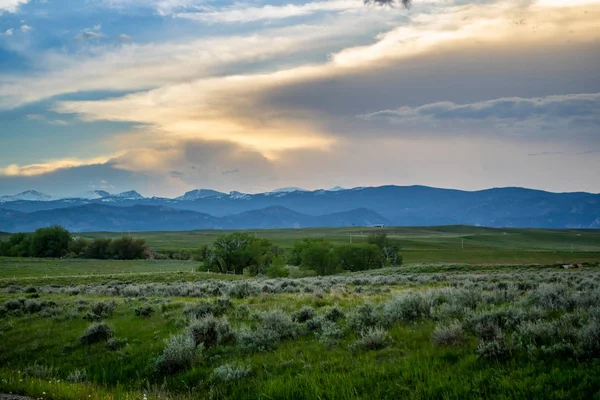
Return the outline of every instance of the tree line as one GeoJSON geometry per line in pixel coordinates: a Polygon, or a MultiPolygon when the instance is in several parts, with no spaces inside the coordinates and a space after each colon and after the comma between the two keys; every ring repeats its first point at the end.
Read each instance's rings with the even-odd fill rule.
{"type": "Polygon", "coordinates": [[[52,226],[45,228],[40,228],[31,234],[19,233],[10,235],[6,241],[0,241],[0,256],[48,258],[61,258],[65,257],[74,258],[105,259],[127,260],[148,258],[148,251],[144,240],[125,237],[113,239],[107,238],[86,239],[82,238],[74,238],[70,232],[61,226],[52,226]]]}
{"type": "Polygon", "coordinates": [[[203,261],[205,270],[213,272],[258,275],[266,275],[270,277],[284,277],[289,275],[288,265],[298,267],[302,270],[317,275],[330,275],[347,271],[361,271],[380,268],[387,266],[398,266],[402,264],[402,258],[399,244],[390,239],[385,233],[375,234],[368,237],[367,243],[355,244],[334,245],[323,238],[305,238],[295,244],[291,250],[287,251],[263,238],[257,238],[245,233],[234,233],[220,236],[211,247],[203,246],[198,254],[203,261]]]}
{"type": "Polygon", "coordinates": [[[284,277],[289,275],[291,266],[296,267],[306,275],[330,275],[347,271],[361,271],[391,266],[398,266],[402,264],[402,257],[399,244],[383,233],[374,234],[368,237],[366,243],[335,245],[323,238],[305,238],[295,243],[291,249],[286,250],[266,239],[239,232],[219,236],[211,246],[202,245],[195,251],[183,250],[156,252],[148,249],[143,239],[134,239],[126,236],[114,239],[106,238],[87,239],[73,236],[68,230],[58,225],[39,229],[31,234],[19,233],[9,236],[8,240],[0,241],[0,256],[50,258],[76,258],[129,260],[142,258],[193,260],[202,262],[202,268],[207,271],[226,273],[256,275],[266,275],[270,277],[284,277]]]}

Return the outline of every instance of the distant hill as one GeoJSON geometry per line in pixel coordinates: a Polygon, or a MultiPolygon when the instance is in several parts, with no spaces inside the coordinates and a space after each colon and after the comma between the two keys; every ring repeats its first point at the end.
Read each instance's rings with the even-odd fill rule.
{"type": "Polygon", "coordinates": [[[224,229],[296,228],[317,227],[360,226],[376,224],[389,224],[388,220],[372,211],[364,209],[349,210],[345,212],[319,216],[311,216],[295,212],[283,207],[272,207],[224,217],[215,217],[208,214],[159,206],[138,205],[130,207],[119,207],[97,204],[88,205],[27,213],[11,210],[0,209],[0,225],[2,229],[11,232],[26,232],[58,223],[73,232],[96,231],[142,231],[165,230],[224,229]]]}
{"type": "MultiPolygon", "coordinates": [[[[36,211],[53,210],[89,205],[108,204],[119,207],[149,206],[191,211],[225,219],[244,213],[261,210],[261,221],[255,220],[254,226],[277,227],[268,223],[294,220],[293,216],[280,213],[278,221],[273,220],[276,209],[267,212],[263,210],[276,207],[307,216],[321,216],[365,209],[377,214],[393,225],[404,226],[449,225],[468,225],[494,227],[584,228],[600,228],[600,195],[588,193],[554,193],[522,188],[500,188],[477,191],[466,191],[418,186],[383,186],[348,189],[304,191],[300,190],[249,194],[234,191],[228,194],[200,189],[175,199],[153,197],[145,198],[135,192],[128,192],[124,195],[113,195],[97,199],[68,199],[44,201],[33,201],[21,200],[4,202],[0,208],[28,213],[36,211]]],[[[0,230],[6,230],[0,222],[0,230]]],[[[260,218],[255,213],[253,218],[260,218]]],[[[365,217],[364,221],[372,221],[365,217]]]]}

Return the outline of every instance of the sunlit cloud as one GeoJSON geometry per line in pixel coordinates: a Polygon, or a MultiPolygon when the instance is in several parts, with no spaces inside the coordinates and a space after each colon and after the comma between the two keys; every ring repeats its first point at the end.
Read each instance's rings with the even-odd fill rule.
{"type": "Polygon", "coordinates": [[[113,157],[101,157],[103,156],[84,160],[72,158],[70,159],[52,160],[45,162],[35,164],[23,165],[12,164],[4,167],[0,167],[0,175],[9,176],[32,176],[41,175],[61,169],[77,167],[88,165],[99,164],[105,163],[113,157]]]}
{"type": "Polygon", "coordinates": [[[0,0],[0,15],[4,12],[14,13],[17,12],[20,5],[27,4],[29,0],[0,0]]]}

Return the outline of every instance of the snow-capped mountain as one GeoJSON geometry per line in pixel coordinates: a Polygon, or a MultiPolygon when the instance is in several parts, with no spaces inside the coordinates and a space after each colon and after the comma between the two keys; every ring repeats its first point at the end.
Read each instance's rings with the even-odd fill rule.
{"type": "Polygon", "coordinates": [[[191,201],[210,197],[215,196],[224,196],[224,193],[209,189],[198,189],[186,192],[185,194],[174,199],[176,200],[191,201]]]}
{"type": "Polygon", "coordinates": [[[326,191],[333,192],[341,191],[346,190],[346,189],[340,186],[335,186],[329,189],[325,189],[326,191]]]}
{"type": "Polygon", "coordinates": [[[136,191],[134,190],[130,190],[132,191],[128,191],[116,194],[109,194],[109,196],[105,196],[101,199],[104,201],[125,200],[139,200],[144,199],[144,196],[143,196],[136,191]]]}
{"type": "Polygon", "coordinates": [[[29,190],[18,194],[12,195],[0,196],[0,203],[3,203],[17,201],[50,201],[54,199],[51,196],[34,190],[29,190]]]}
{"type": "Polygon", "coordinates": [[[308,190],[298,187],[283,187],[285,188],[281,188],[270,191],[269,193],[289,193],[298,191],[301,192],[307,192],[308,190]]]}

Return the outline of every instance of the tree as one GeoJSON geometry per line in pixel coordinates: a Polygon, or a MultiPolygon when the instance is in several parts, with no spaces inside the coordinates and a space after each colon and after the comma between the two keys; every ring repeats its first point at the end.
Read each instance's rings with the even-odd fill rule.
{"type": "Polygon", "coordinates": [[[122,238],[115,239],[111,241],[108,247],[108,253],[110,258],[122,260],[126,260],[141,259],[145,258],[146,247],[145,244],[145,240],[141,239],[134,239],[130,237],[123,236],[122,238]]]}
{"type": "Polygon", "coordinates": [[[302,255],[305,250],[313,243],[325,242],[323,238],[304,238],[300,241],[295,243],[292,249],[288,258],[288,264],[295,266],[300,266],[302,262],[302,255]]]}
{"type": "Polygon", "coordinates": [[[336,273],[340,269],[340,265],[332,246],[329,242],[321,240],[322,241],[308,241],[304,249],[301,254],[301,260],[302,258],[301,267],[304,269],[314,270],[318,275],[330,275],[336,273]]]}
{"type": "Polygon", "coordinates": [[[286,277],[289,276],[289,272],[286,266],[286,262],[284,256],[275,256],[270,264],[266,269],[266,273],[267,277],[272,278],[286,277]]]}
{"type": "Polygon", "coordinates": [[[10,235],[7,241],[0,242],[0,255],[15,257],[30,257],[30,246],[31,240],[30,236],[24,233],[15,233],[17,234],[10,235]]]}
{"type": "Polygon", "coordinates": [[[31,236],[30,251],[30,255],[33,257],[50,258],[58,258],[67,254],[72,238],[70,232],[61,226],[56,225],[46,228],[40,228],[31,236]]]}
{"type": "Polygon", "coordinates": [[[71,253],[78,257],[82,257],[85,256],[85,252],[89,244],[89,243],[85,238],[79,237],[74,239],[73,239],[69,245],[69,253],[71,253]]]}
{"type": "Polygon", "coordinates": [[[252,275],[262,273],[268,264],[268,256],[269,252],[272,247],[272,243],[268,239],[257,238],[245,233],[236,232],[228,235],[221,235],[214,243],[212,248],[209,252],[206,262],[209,269],[218,271],[222,273],[233,272],[236,274],[242,274],[247,267],[252,275]]]}
{"type": "Polygon", "coordinates": [[[379,268],[384,260],[381,252],[378,246],[374,244],[356,244],[352,245],[343,245],[335,247],[335,252],[343,269],[350,271],[361,271],[371,269],[379,268]]]}
{"type": "Polygon", "coordinates": [[[84,252],[84,258],[97,259],[108,259],[110,256],[109,251],[109,247],[111,243],[111,239],[95,238],[89,243],[84,252]]]}
{"type": "Polygon", "coordinates": [[[379,248],[383,258],[382,266],[386,265],[384,264],[398,266],[402,264],[403,259],[400,250],[401,250],[400,245],[396,242],[392,241],[385,233],[377,233],[369,236],[368,241],[369,244],[374,244],[379,248]]]}

